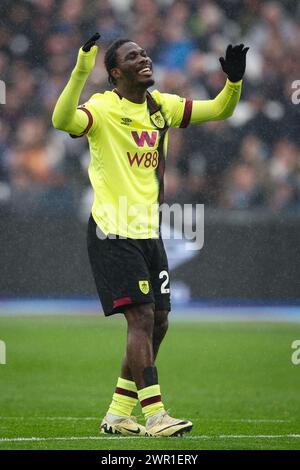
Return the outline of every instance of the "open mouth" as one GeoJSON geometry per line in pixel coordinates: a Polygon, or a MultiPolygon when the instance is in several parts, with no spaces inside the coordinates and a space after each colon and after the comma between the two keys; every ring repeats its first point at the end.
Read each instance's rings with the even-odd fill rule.
{"type": "Polygon", "coordinates": [[[138,72],[139,75],[148,76],[148,77],[152,76],[152,72],[151,68],[147,66],[148,67],[145,67],[138,72]]]}

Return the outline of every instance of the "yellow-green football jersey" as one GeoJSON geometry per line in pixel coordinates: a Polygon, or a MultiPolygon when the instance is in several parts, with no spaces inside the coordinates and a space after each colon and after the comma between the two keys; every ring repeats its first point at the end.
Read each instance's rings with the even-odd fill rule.
{"type": "Polygon", "coordinates": [[[157,104],[161,106],[161,111],[154,114],[150,117],[147,101],[142,104],[133,103],[122,97],[115,91],[94,94],[89,101],[80,107],[89,117],[89,123],[85,131],[89,142],[91,158],[89,166],[89,176],[94,192],[94,201],[92,209],[92,215],[98,226],[104,234],[115,234],[128,238],[157,238],[159,234],[159,205],[162,201],[164,164],[167,151],[167,131],[163,141],[163,148],[159,147],[165,123],[169,127],[186,127],[190,119],[192,108],[192,101],[171,94],[161,93],[155,89],[151,94],[157,104]]]}

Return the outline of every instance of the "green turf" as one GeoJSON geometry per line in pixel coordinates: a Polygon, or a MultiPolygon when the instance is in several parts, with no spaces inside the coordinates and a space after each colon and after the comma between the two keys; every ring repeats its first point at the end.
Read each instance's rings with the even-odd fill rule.
{"type": "MultiPolygon", "coordinates": [[[[300,434],[300,367],[291,363],[291,343],[296,339],[300,339],[300,325],[281,323],[186,323],[172,322],[157,363],[165,405],[175,417],[187,417],[195,423],[192,433],[183,438],[144,438],[87,440],[3,441],[3,438],[101,437],[98,431],[99,421],[107,409],[115,385],[126,336],[125,324],[122,318],[52,316],[54,317],[0,317],[0,338],[6,342],[7,352],[7,365],[0,365],[0,449],[216,449],[300,449],[300,438],[286,436],[290,434],[300,434]],[[259,437],[278,435],[282,437],[259,437]],[[87,417],[91,419],[69,419],[87,417]]],[[[142,419],[140,407],[134,413],[142,419]]]]}

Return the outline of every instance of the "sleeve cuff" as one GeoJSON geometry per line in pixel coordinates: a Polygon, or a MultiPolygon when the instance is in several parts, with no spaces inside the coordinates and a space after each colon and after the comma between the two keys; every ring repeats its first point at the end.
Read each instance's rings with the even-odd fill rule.
{"type": "Polygon", "coordinates": [[[230,81],[227,77],[227,81],[226,84],[227,82],[230,86],[235,87],[240,87],[242,83],[242,80],[241,80],[237,82],[234,82],[230,81]]]}
{"type": "Polygon", "coordinates": [[[185,103],[185,104],[182,121],[181,120],[180,128],[185,128],[189,125],[191,117],[192,109],[192,100],[188,100],[188,98],[185,103]]]}

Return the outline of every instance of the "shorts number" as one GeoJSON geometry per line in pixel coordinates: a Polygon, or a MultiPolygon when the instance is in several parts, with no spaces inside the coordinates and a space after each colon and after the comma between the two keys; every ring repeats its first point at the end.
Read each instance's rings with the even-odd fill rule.
{"type": "Polygon", "coordinates": [[[165,278],[165,279],[161,286],[161,293],[164,294],[169,293],[170,291],[170,289],[166,287],[169,282],[169,273],[165,270],[160,272],[159,277],[161,279],[165,278]]]}

